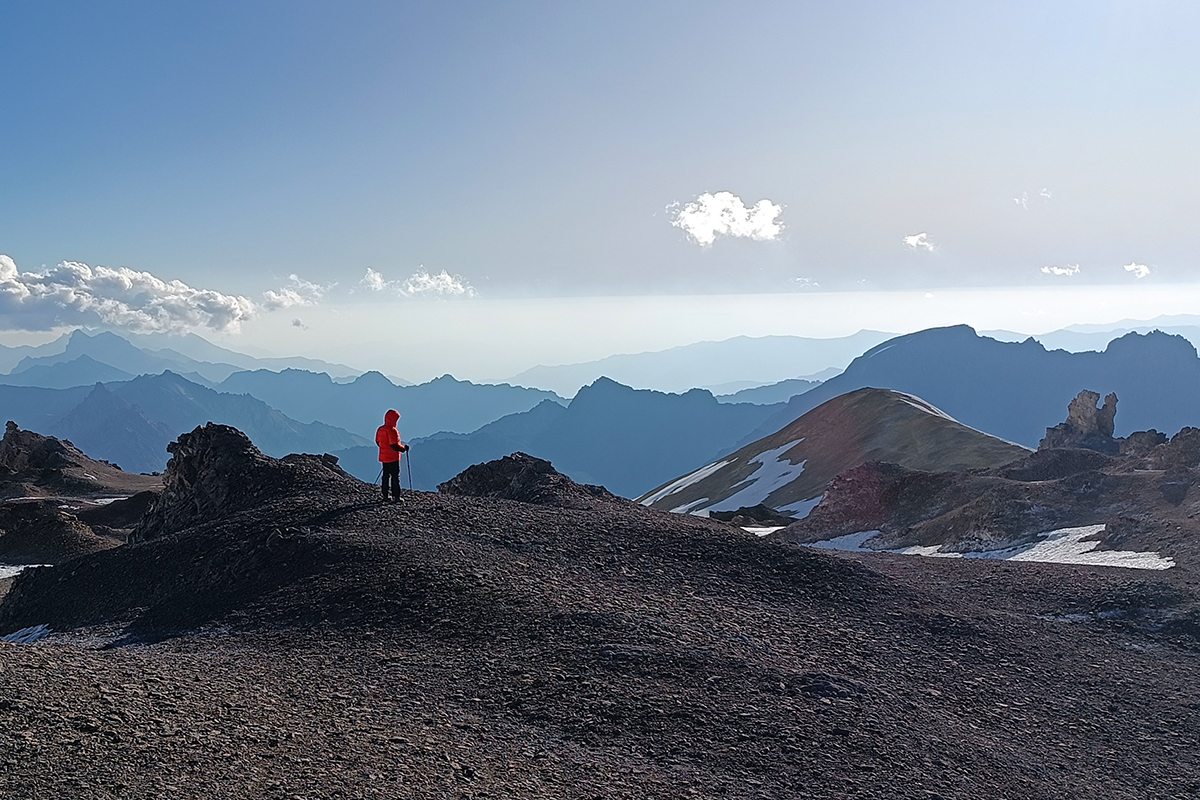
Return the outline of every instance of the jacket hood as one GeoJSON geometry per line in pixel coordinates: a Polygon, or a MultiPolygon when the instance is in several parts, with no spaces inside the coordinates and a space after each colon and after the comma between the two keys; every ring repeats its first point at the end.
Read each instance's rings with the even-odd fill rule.
{"type": "Polygon", "coordinates": [[[391,409],[386,412],[384,419],[385,425],[391,426],[395,426],[401,415],[395,409],[391,409]]]}

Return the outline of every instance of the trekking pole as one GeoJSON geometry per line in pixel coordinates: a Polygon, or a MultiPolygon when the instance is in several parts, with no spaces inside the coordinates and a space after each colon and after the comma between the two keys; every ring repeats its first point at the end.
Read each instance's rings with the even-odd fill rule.
{"type": "Polygon", "coordinates": [[[409,491],[413,493],[413,485],[411,471],[411,444],[408,451],[403,455],[407,456],[406,461],[409,480],[409,491]]]}

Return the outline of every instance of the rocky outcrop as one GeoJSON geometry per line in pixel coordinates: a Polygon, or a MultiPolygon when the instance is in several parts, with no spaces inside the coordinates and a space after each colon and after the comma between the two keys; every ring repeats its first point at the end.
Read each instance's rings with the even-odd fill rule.
{"type": "Polygon", "coordinates": [[[71,442],[21,429],[13,422],[9,421],[3,438],[0,442],[0,496],[18,497],[31,495],[86,496],[130,495],[139,491],[156,489],[160,482],[158,477],[126,473],[115,464],[90,458],[71,442]]]}
{"type": "Polygon", "coordinates": [[[29,478],[39,477],[47,471],[60,470],[70,465],[74,459],[85,456],[69,443],[28,431],[21,430],[14,421],[7,421],[5,435],[0,442],[0,479],[29,478]]]}
{"type": "Polygon", "coordinates": [[[1120,452],[1119,442],[1113,438],[1118,398],[1115,393],[1107,394],[1101,407],[1097,405],[1100,399],[1099,393],[1084,389],[1068,406],[1068,416],[1065,422],[1047,429],[1046,435],[1039,444],[1039,450],[1071,447],[1088,449],[1115,455],[1120,452]]]}
{"type": "Polygon", "coordinates": [[[709,518],[743,527],[758,527],[785,526],[792,523],[795,519],[761,503],[751,507],[742,507],[734,511],[713,511],[708,514],[709,518]]]}
{"type": "Polygon", "coordinates": [[[266,502],[277,500],[297,490],[356,481],[338,467],[336,457],[292,454],[280,460],[264,455],[243,432],[228,425],[208,423],[180,436],[167,447],[172,456],[163,475],[164,492],[151,505],[129,537],[130,542],[144,541],[181,530],[200,523],[212,521],[266,502]]]}
{"type": "Polygon", "coordinates": [[[12,564],[42,564],[57,563],[69,558],[118,546],[121,540],[98,535],[86,524],[60,506],[57,500],[35,500],[0,504],[0,562],[12,564]]]}
{"type": "Polygon", "coordinates": [[[602,487],[578,484],[555,470],[550,462],[518,452],[500,459],[472,466],[450,480],[438,485],[438,491],[444,494],[512,500],[534,504],[575,508],[587,508],[597,502],[619,502],[617,498],[602,487]]]}

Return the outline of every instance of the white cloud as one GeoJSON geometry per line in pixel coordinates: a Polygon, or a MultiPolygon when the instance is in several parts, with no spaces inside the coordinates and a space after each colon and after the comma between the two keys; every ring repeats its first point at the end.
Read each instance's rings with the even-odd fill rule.
{"type": "Polygon", "coordinates": [[[301,306],[310,306],[315,305],[323,298],[330,287],[321,286],[302,279],[292,273],[289,277],[290,284],[281,288],[278,292],[269,290],[264,293],[263,307],[268,310],[275,310],[301,306]]]}
{"type": "Polygon", "coordinates": [[[1047,188],[1043,188],[1039,193],[1039,194],[1045,201],[1049,201],[1053,194],[1047,188]]]}
{"type": "Polygon", "coordinates": [[[359,283],[360,286],[369,290],[377,292],[388,288],[389,284],[384,278],[382,274],[368,267],[364,276],[359,283]]]}
{"type": "Polygon", "coordinates": [[[1043,266],[1040,271],[1045,274],[1049,274],[1059,276],[1069,276],[1079,274],[1081,267],[1077,264],[1068,264],[1064,267],[1053,265],[1043,266]]]}
{"type": "Polygon", "coordinates": [[[405,280],[387,281],[382,273],[368,267],[364,276],[359,282],[359,286],[373,292],[392,291],[403,296],[414,297],[473,297],[476,293],[475,289],[460,276],[450,274],[445,270],[433,274],[422,266],[405,280]]]}
{"type": "Polygon", "coordinates": [[[1152,268],[1143,264],[1139,264],[1135,262],[1131,262],[1130,264],[1124,265],[1123,269],[1134,274],[1137,279],[1143,278],[1150,274],[1152,268]]]}
{"type": "Polygon", "coordinates": [[[913,250],[924,249],[931,252],[936,249],[936,245],[930,241],[926,232],[920,232],[920,233],[904,236],[903,241],[904,245],[913,250]]]}
{"type": "Polygon", "coordinates": [[[28,330],[47,330],[58,326],[80,324],[106,324],[141,332],[180,331],[192,328],[207,328],[220,331],[236,330],[241,322],[254,316],[257,306],[248,298],[192,287],[178,280],[165,281],[150,273],[124,268],[92,267],[76,262],[62,262],[57,267],[39,272],[20,273],[11,257],[0,255],[0,325],[28,330]]]}
{"type": "Polygon", "coordinates": [[[782,231],[782,223],[779,218],[782,213],[782,206],[764,198],[751,207],[747,207],[739,197],[730,192],[722,191],[714,193],[704,193],[695,200],[680,207],[678,203],[668,206],[667,214],[674,214],[671,224],[684,230],[691,239],[702,246],[711,245],[719,235],[763,241],[777,239],[782,231]]]}
{"type": "Polygon", "coordinates": [[[308,326],[298,317],[291,320],[291,326],[304,330],[308,330],[308,326]]]}
{"type": "Polygon", "coordinates": [[[1028,192],[1023,192],[1021,197],[1017,198],[1013,198],[1015,204],[1025,209],[1029,208],[1028,207],[1028,192]]]}

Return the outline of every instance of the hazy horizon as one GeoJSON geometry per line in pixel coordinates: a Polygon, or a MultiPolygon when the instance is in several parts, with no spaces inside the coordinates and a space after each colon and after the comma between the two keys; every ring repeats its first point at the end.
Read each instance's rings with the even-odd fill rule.
{"type": "Polygon", "coordinates": [[[358,2],[337,5],[267,0],[251,3],[76,5],[69,15],[43,5],[5,4],[0,19],[8,66],[0,78],[6,116],[0,141],[0,341],[83,325],[134,331],[196,331],[234,345],[323,358],[417,380],[446,372],[495,381],[539,364],[565,364],[740,335],[839,336],[864,328],[903,333],[945,323],[1037,334],[1071,325],[1188,313],[1199,305],[1200,119],[1200,54],[1190,43],[1200,28],[1200,7],[1176,3],[1018,2],[992,8],[951,3],[619,3],[600,8],[524,2],[493,6],[358,2]]]}

